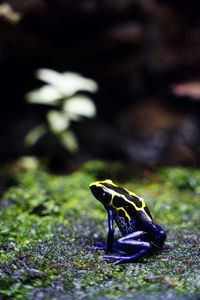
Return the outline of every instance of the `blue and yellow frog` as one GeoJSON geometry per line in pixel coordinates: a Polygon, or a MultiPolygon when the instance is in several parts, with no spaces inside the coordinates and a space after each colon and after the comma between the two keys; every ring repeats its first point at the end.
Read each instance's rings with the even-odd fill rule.
{"type": "Polygon", "coordinates": [[[108,226],[109,228],[107,238],[107,245],[105,245],[101,242],[99,242],[99,247],[95,247],[96,250],[104,250],[108,252],[117,252],[117,254],[103,256],[103,258],[112,258],[117,260],[114,265],[123,263],[136,262],[143,257],[157,249],[162,249],[166,236],[165,231],[158,225],[153,223],[153,219],[147,206],[143,198],[140,197],[124,188],[118,186],[108,179],[103,181],[98,181],[90,184],[90,188],[95,198],[103,204],[108,214],[108,226]],[[114,227],[113,227],[114,219],[123,236],[114,241],[114,227]]]}

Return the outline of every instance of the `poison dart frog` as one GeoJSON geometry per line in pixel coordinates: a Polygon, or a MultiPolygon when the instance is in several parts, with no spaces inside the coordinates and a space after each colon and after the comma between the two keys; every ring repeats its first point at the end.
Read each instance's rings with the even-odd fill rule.
{"type": "Polygon", "coordinates": [[[107,238],[107,245],[105,245],[101,242],[99,242],[99,247],[95,247],[95,250],[104,250],[108,252],[115,252],[119,255],[107,255],[102,258],[111,258],[116,259],[115,265],[123,263],[135,262],[139,259],[143,257],[157,249],[162,249],[166,236],[165,231],[158,225],[154,223],[150,212],[143,198],[140,197],[124,188],[118,186],[108,179],[103,181],[98,181],[90,184],[90,188],[95,198],[103,204],[108,214],[108,226],[109,228],[107,238]],[[114,241],[114,225],[113,227],[114,219],[123,236],[114,241]]]}

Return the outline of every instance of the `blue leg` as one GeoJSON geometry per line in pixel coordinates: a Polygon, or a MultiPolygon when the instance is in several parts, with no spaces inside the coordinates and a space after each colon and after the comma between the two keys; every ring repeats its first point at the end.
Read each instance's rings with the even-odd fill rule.
{"type": "Polygon", "coordinates": [[[114,239],[114,235],[113,218],[113,212],[110,208],[108,211],[108,225],[109,229],[107,237],[107,245],[105,245],[101,242],[98,242],[99,246],[100,247],[96,247],[93,249],[98,250],[102,250],[110,252],[113,250],[114,239]]]}
{"type": "Polygon", "coordinates": [[[113,246],[113,250],[117,250],[117,252],[123,252],[128,255],[126,256],[116,256],[118,255],[102,256],[105,258],[110,258],[117,259],[119,260],[113,264],[117,264],[130,262],[134,262],[143,257],[149,252],[152,250],[152,246],[150,242],[148,242],[148,233],[141,231],[137,231],[126,236],[118,239],[114,244],[113,246]],[[132,253],[132,255],[129,254],[132,253]]]}

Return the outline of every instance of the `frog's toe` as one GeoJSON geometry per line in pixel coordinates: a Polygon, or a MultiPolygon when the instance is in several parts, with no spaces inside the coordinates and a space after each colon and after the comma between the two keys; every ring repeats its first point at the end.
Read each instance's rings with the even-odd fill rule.
{"type": "Polygon", "coordinates": [[[94,250],[103,250],[103,248],[101,247],[96,247],[98,246],[94,247],[94,250]]]}
{"type": "Polygon", "coordinates": [[[120,257],[115,254],[111,255],[105,255],[102,257],[106,259],[109,258],[119,259],[120,257]]]}
{"type": "Polygon", "coordinates": [[[113,265],[117,265],[125,262],[124,259],[119,259],[119,260],[113,263],[113,265]]]}
{"type": "Polygon", "coordinates": [[[106,247],[102,242],[98,241],[98,245],[102,247],[106,247]]]}
{"type": "Polygon", "coordinates": [[[98,245],[100,246],[94,247],[94,250],[102,250],[106,251],[107,249],[107,248],[102,242],[98,242],[98,245]]]}
{"type": "Polygon", "coordinates": [[[114,255],[107,256],[103,256],[103,258],[107,259],[108,258],[117,259],[117,261],[112,264],[115,265],[125,262],[124,261],[124,259],[117,255],[113,254],[114,255]]]}
{"type": "Polygon", "coordinates": [[[126,263],[133,262],[134,260],[132,257],[128,256],[120,256],[113,254],[114,255],[107,256],[103,256],[103,258],[110,258],[117,259],[117,261],[113,263],[113,265],[117,265],[122,263],[126,263]]]}
{"type": "Polygon", "coordinates": [[[113,265],[116,265],[124,263],[128,263],[133,262],[129,257],[122,257],[120,258],[119,256],[119,260],[113,263],[113,265]]]}

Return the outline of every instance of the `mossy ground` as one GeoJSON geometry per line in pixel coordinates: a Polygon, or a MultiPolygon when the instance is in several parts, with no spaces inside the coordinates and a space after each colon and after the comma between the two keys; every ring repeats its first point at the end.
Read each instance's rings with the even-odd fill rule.
{"type": "Polygon", "coordinates": [[[6,298],[19,299],[83,299],[108,299],[112,298],[125,299],[133,298],[138,299],[199,299],[200,291],[200,279],[199,238],[200,224],[199,220],[200,204],[199,200],[200,192],[200,171],[194,169],[176,168],[163,168],[153,172],[145,172],[145,176],[130,177],[122,185],[144,197],[154,217],[155,222],[161,225],[167,232],[168,237],[163,251],[159,252],[136,263],[113,266],[111,260],[102,260],[103,251],[92,250],[97,241],[105,241],[107,228],[106,213],[102,205],[94,199],[89,190],[88,186],[90,182],[107,177],[114,178],[125,178],[122,168],[117,164],[111,165],[95,161],[88,163],[82,170],[66,176],[52,175],[40,170],[21,172],[16,173],[15,178],[17,184],[8,188],[1,198],[0,209],[0,299],[6,298]]]}

